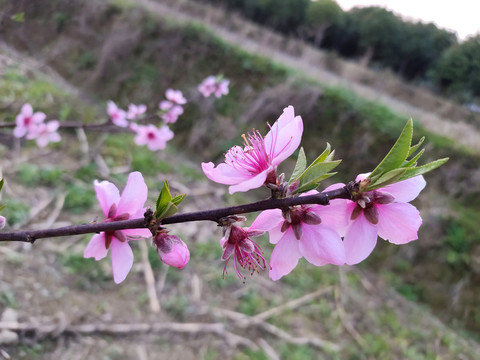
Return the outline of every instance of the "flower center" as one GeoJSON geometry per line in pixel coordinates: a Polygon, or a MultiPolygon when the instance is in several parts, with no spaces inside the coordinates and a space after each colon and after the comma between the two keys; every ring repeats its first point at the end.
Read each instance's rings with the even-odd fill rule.
{"type": "Polygon", "coordinates": [[[253,174],[257,174],[269,168],[270,164],[269,157],[266,150],[264,139],[258,131],[255,130],[251,133],[242,135],[244,142],[244,148],[237,146],[232,147],[225,155],[225,162],[234,168],[243,172],[248,175],[253,174]]]}

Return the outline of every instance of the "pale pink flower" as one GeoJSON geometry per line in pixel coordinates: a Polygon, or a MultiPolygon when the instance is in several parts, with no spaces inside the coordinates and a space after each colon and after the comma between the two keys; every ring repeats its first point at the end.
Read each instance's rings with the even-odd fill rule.
{"type": "Polygon", "coordinates": [[[110,117],[111,121],[117,126],[122,127],[126,127],[128,126],[127,113],[123,110],[118,108],[116,104],[112,101],[108,101],[107,106],[107,112],[110,117]]]}
{"type": "Polygon", "coordinates": [[[259,246],[249,238],[262,235],[264,231],[260,231],[239,227],[240,226],[230,225],[224,237],[220,241],[223,251],[222,259],[225,263],[223,274],[224,276],[226,272],[226,268],[231,257],[234,256],[234,270],[238,277],[242,279],[245,278],[239,271],[239,267],[246,269],[253,275],[254,272],[258,272],[258,269],[264,270],[268,264],[259,246]]]}
{"type": "Polygon", "coordinates": [[[165,123],[175,123],[178,119],[179,116],[183,114],[184,110],[183,107],[179,106],[180,105],[176,105],[172,107],[166,112],[166,113],[161,116],[165,123]]]}
{"type": "Polygon", "coordinates": [[[177,236],[173,235],[167,235],[169,233],[161,232],[154,238],[153,242],[157,249],[157,252],[161,260],[168,265],[181,269],[185,267],[189,261],[190,255],[187,245],[177,236]]]}
{"type": "Polygon", "coordinates": [[[13,133],[15,137],[19,138],[23,137],[29,133],[32,128],[44,122],[46,115],[42,112],[33,112],[33,107],[27,103],[22,106],[21,111],[16,118],[16,126],[14,129],[13,133]]]}
{"type": "Polygon", "coordinates": [[[204,79],[200,85],[197,88],[202,94],[204,97],[208,97],[214,94],[218,99],[223,95],[227,95],[229,91],[228,87],[229,85],[229,80],[218,77],[211,75],[204,79]]]}
{"type": "MultiPolygon", "coordinates": [[[[344,240],[346,255],[346,263],[352,265],[360,262],[367,258],[373,250],[377,241],[377,236],[392,243],[399,245],[418,239],[418,230],[422,222],[419,211],[409,202],[416,198],[426,184],[423,176],[418,176],[392,184],[380,189],[366,192],[358,195],[357,201],[343,200],[338,199],[334,201],[342,201],[347,204],[346,219],[349,223],[340,231],[344,234],[344,240]]],[[[369,174],[362,174],[357,177],[356,182],[365,179],[369,174]]]]}
{"type": "MultiPolygon", "coordinates": [[[[269,275],[272,280],[277,280],[291,272],[296,266],[300,258],[304,257],[307,261],[316,266],[322,266],[326,264],[341,265],[345,263],[345,252],[344,245],[337,231],[338,226],[344,222],[344,215],[346,207],[345,203],[332,203],[328,206],[314,205],[303,205],[292,208],[283,214],[280,209],[263,210],[251,225],[250,229],[268,231],[270,242],[276,245],[272,253],[270,263],[271,269],[269,275]]],[[[318,192],[314,190],[300,195],[302,196],[314,194],[318,192]]]]}
{"type": "Polygon", "coordinates": [[[0,230],[4,228],[6,225],[7,220],[6,219],[4,216],[0,216],[0,230]]]}
{"type": "Polygon", "coordinates": [[[212,162],[206,163],[202,163],[202,168],[206,176],[210,179],[218,183],[230,185],[229,190],[230,194],[240,191],[247,191],[261,186],[265,183],[276,183],[276,167],[296,150],[300,143],[303,130],[303,126],[302,117],[294,115],[294,109],[292,105],[284,109],[283,113],[273,125],[264,139],[257,130],[244,136],[244,147],[239,146],[235,146],[228,150],[225,156],[225,162],[220,164],[216,167],[212,162]]]}
{"type": "Polygon", "coordinates": [[[129,127],[137,134],[134,138],[134,142],[138,145],[146,145],[151,151],[155,151],[163,149],[166,147],[166,143],[174,137],[174,133],[165,125],[159,128],[152,124],[150,124],[145,126],[141,125],[133,124],[129,127]]]}
{"type": "Polygon", "coordinates": [[[208,97],[214,93],[216,89],[216,77],[212,75],[204,79],[197,89],[204,97],[208,97]]]}
{"type": "Polygon", "coordinates": [[[130,103],[126,117],[127,119],[131,120],[135,120],[145,113],[147,109],[146,105],[142,104],[139,105],[131,104],[130,103]]]}
{"type": "Polygon", "coordinates": [[[27,139],[33,140],[34,139],[39,147],[43,147],[47,146],[51,142],[59,142],[61,139],[61,137],[57,131],[60,125],[59,121],[55,120],[50,121],[45,123],[41,123],[31,127],[29,132],[27,135],[27,139]]]}
{"type": "Polygon", "coordinates": [[[168,89],[166,92],[166,97],[168,101],[175,105],[183,105],[187,103],[187,101],[180,90],[178,90],[168,89]]]}
{"type": "MultiPolygon", "coordinates": [[[[104,222],[108,222],[139,218],[143,218],[146,210],[144,204],[147,198],[148,189],[141,173],[137,172],[133,172],[129,174],[126,185],[120,197],[119,191],[115,185],[107,181],[98,182],[96,179],[94,185],[98,201],[106,217],[104,222]]],[[[96,261],[105,257],[111,247],[111,254],[113,274],[115,283],[120,283],[125,279],[133,264],[133,253],[128,243],[131,240],[136,240],[142,238],[147,238],[151,236],[150,230],[146,228],[141,228],[137,229],[130,229],[102,232],[93,236],[87,246],[84,252],[84,258],[94,257],[96,261]]]]}
{"type": "Polygon", "coordinates": [[[218,98],[222,97],[223,95],[227,95],[229,92],[229,80],[225,79],[222,80],[216,84],[215,95],[218,98]]]}

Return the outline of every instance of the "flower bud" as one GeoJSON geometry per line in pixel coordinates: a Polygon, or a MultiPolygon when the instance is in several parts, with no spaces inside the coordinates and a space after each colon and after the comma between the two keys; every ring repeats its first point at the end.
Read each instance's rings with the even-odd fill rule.
{"type": "Polygon", "coordinates": [[[6,224],[6,218],[4,216],[0,216],[0,230],[4,228],[6,224]]]}
{"type": "Polygon", "coordinates": [[[157,248],[157,252],[161,260],[168,265],[181,269],[185,267],[188,262],[190,258],[190,254],[187,245],[178,237],[174,235],[170,235],[165,232],[161,232],[156,235],[153,242],[157,248]]]}

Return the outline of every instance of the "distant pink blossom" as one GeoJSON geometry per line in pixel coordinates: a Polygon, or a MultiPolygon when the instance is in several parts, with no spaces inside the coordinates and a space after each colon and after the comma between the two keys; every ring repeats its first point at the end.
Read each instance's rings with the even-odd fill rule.
{"type": "Polygon", "coordinates": [[[166,92],[166,97],[168,101],[175,105],[183,105],[187,103],[187,101],[180,90],[178,90],[168,89],[166,92]]]}
{"type": "MultiPolygon", "coordinates": [[[[350,265],[358,263],[367,258],[373,250],[377,241],[377,236],[394,244],[405,244],[418,238],[418,230],[422,222],[419,211],[409,202],[416,198],[426,184],[422,175],[389,185],[384,188],[363,193],[359,195],[356,201],[336,199],[337,202],[344,201],[347,205],[346,218],[347,224],[341,232],[345,234],[344,239],[346,254],[346,263],[350,265]]],[[[369,174],[362,174],[357,177],[357,181],[364,180],[369,174]]]]}
{"type": "Polygon", "coordinates": [[[234,257],[233,263],[235,272],[239,278],[243,279],[244,277],[240,272],[239,267],[246,269],[252,274],[259,271],[258,269],[264,270],[268,264],[258,244],[251,240],[250,237],[260,236],[264,232],[232,225],[228,229],[224,237],[220,241],[223,251],[222,259],[225,263],[223,275],[225,275],[227,266],[229,261],[232,256],[234,257]]]}
{"type": "Polygon", "coordinates": [[[107,112],[110,117],[111,121],[117,126],[122,127],[126,127],[128,126],[127,113],[123,110],[118,108],[116,104],[112,101],[108,101],[107,106],[107,112]]]}
{"type": "Polygon", "coordinates": [[[184,110],[183,107],[176,105],[172,107],[169,110],[161,116],[165,123],[175,123],[178,119],[179,116],[183,114],[184,110]]]}
{"type": "MultiPolygon", "coordinates": [[[[146,210],[143,205],[147,199],[148,190],[144,180],[142,174],[138,172],[133,172],[129,174],[126,185],[120,197],[119,191],[115,185],[107,181],[99,182],[95,179],[94,184],[97,198],[106,217],[105,222],[119,221],[130,219],[143,218],[146,210]]],[[[84,252],[84,258],[94,257],[97,261],[105,257],[111,247],[111,254],[113,274],[115,283],[120,283],[125,279],[133,264],[133,253],[128,243],[131,240],[136,240],[151,237],[150,231],[146,228],[141,228],[137,229],[130,229],[102,232],[93,236],[87,246],[84,252]]]]}
{"type": "Polygon", "coordinates": [[[0,230],[4,228],[6,225],[7,220],[6,219],[4,216],[0,216],[0,230]]]}
{"type": "MultiPolygon", "coordinates": [[[[270,242],[276,245],[272,253],[270,263],[271,269],[269,275],[272,280],[277,280],[291,272],[297,265],[300,258],[304,257],[307,261],[316,266],[322,266],[326,264],[341,265],[345,263],[345,250],[344,245],[337,231],[338,226],[344,222],[344,215],[346,207],[346,203],[337,203],[326,206],[314,205],[303,205],[294,207],[284,213],[279,209],[272,209],[261,212],[249,229],[268,231],[270,242]]],[[[300,196],[311,195],[318,192],[313,190],[300,196]]]]}
{"type": "Polygon", "coordinates": [[[47,116],[42,112],[33,112],[33,107],[27,103],[22,106],[20,113],[16,116],[16,126],[14,129],[13,133],[15,137],[19,138],[23,137],[29,133],[33,127],[43,123],[47,116]]]}
{"type": "Polygon", "coordinates": [[[170,130],[168,126],[164,125],[158,129],[155,125],[151,124],[145,126],[141,125],[133,124],[129,127],[137,134],[134,138],[134,142],[138,145],[146,145],[151,151],[155,151],[163,149],[166,147],[166,143],[174,137],[174,133],[170,130]]]}
{"type": "Polygon", "coordinates": [[[31,127],[29,132],[26,137],[31,140],[36,140],[36,142],[39,147],[43,147],[47,146],[51,142],[59,142],[61,139],[61,137],[57,131],[60,125],[59,121],[55,120],[50,121],[45,123],[41,123],[31,127]]]}
{"type": "Polygon", "coordinates": [[[302,117],[294,115],[294,109],[292,105],[284,109],[283,113],[273,125],[267,135],[263,138],[257,130],[244,136],[244,146],[235,146],[228,150],[225,156],[225,162],[220,164],[216,167],[212,162],[206,163],[202,163],[202,168],[206,176],[210,179],[218,183],[230,185],[229,192],[232,194],[238,191],[247,191],[261,186],[265,183],[276,183],[276,169],[279,164],[288,157],[296,150],[300,143],[303,130],[303,126],[302,117]]]}
{"type": "Polygon", "coordinates": [[[142,104],[140,105],[130,104],[128,110],[126,117],[127,119],[131,120],[135,120],[145,113],[147,109],[146,105],[142,104]]]}
{"type": "Polygon", "coordinates": [[[208,97],[214,94],[218,99],[223,95],[227,95],[229,92],[228,85],[229,87],[229,80],[225,79],[218,78],[212,75],[204,79],[197,89],[201,92],[204,97],[208,97]]]}
{"type": "Polygon", "coordinates": [[[185,267],[189,261],[190,255],[187,245],[177,236],[166,233],[161,232],[154,238],[153,242],[157,249],[157,252],[161,260],[168,265],[174,267],[181,269],[185,267]]]}

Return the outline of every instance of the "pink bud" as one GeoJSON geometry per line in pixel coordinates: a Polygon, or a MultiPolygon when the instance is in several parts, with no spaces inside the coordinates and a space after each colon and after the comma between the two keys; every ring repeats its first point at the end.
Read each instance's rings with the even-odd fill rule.
{"type": "Polygon", "coordinates": [[[161,260],[168,265],[181,269],[186,266],[190,258],[190,254],[187,245],[178,237],[174,235],[169,235],[166,233],[159,233],[154,239],[153,241],[157,248],[157,252],[161,260]]]}
{"type": "Polygon", "coordinates": [[[6,218],[4,216],[0,216],[0,230],[4,228],[6,224],[6,218]]]}

